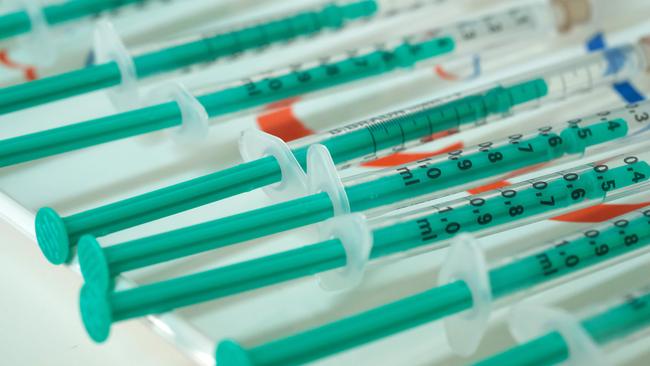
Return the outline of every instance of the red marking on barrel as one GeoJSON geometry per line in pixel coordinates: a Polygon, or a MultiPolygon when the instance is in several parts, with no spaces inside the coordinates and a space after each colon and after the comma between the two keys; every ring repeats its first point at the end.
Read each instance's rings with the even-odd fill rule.
{"type": "Polygon", "coordinates": [[[458,80],[458,76],[455,75],[448,72],[443,69],[441,65],[436,65],[434,68],[435,73],[442,79],[445,80],[454,81],[458,80]]]}
{"type": "Polygon", "coordinates": [[[502,180],[494,182],[470,189],[467,192],[471,194],[477,194],[504,187],[508,186],[511,184],[507,181],[505,180],[502,180]]]}
{"type": "Polygon", "coordinates": [[[555,221],[581,223],[597,223],[609,220],[619,216],[650,205],[650,202],[642,202],[635,204],[600,204],[578,210],[565,214],[557,216],[551,219],[555,221]]]}
{"type": "Polygon", "coordinates": [[[313,134],[314,132],[295,116],[292,104],[296,102],[299,98],[291,98],[275,103],[271,103],[265,108],[267,111],[257,117],[257,124],[261,130],[276,136],[287,142],[313,134]]]}
{"type": "Polygon", "coordinates": [[[34,80],[38,78],[35,67],[30,65],[25,65],[19,64],[11,60],[7,51],[8,50],[0,50],[0,64],[1,64],[9,68],[21,70],[25,79],[29,81],[34,80]]]}

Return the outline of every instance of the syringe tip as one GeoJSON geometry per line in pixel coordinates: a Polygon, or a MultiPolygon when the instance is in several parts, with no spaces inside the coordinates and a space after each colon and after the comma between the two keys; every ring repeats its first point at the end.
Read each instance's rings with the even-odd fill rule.
{"type": "Polygon", "coordinates": [[[45,207],[40,209],[37,213],[35,221],[35,231],[38,244],[43,254],[49,262],[56,265],[65,263],[70,260],[71,252],[71,246],[67,229],[63,220],[56,211],[49,207],[45,207]]]}
{"type": "Polygon", "coordinates": [[[592,17],[592,6],[590,0],[552,0],[553,5],[560,13],[557,22],[559,32],[567,32],[575,26],[589,21],[592,17]]]}
{"type": "Polygon", "coordinates": [[[227,339],[219,343],[216,353],[216,361],[217,365],[222,366],[254,366],[250,359],[246,350],[242,347],[236,342],[232,340],[227,339]]]}
{"type": "Polygon", "coordinates": [[[112,322],[112,314],[107,292],[103,289],[91,285],[85,284],[81,290],[79,300],[80,312],[83,323],[88,334],[94,341],[99,343],[105,341],[109,335],[112,322]]]}
{"type": "Polygon", "coordinates": [[[98,289],[104,289],[108,291],[112,284],[112,280],[106,258],[102,249],[95,237],[91,235],[83,235],[79,241],[77,252],[80,268],[86,284],[91,285],[98,289]]]}

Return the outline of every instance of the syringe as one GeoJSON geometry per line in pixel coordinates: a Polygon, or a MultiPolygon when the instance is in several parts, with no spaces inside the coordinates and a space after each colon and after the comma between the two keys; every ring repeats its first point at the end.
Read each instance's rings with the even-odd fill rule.
{"type": "MultiPolygon", "coordinates": [[[[274,74],[263,74],[200,96],[195,100],[208,116],[213,117],[228,115],[302,94],[330,88],[372,77],[381,76],[400,69],[409,68],[417,64],[454,51],[459,42],[470,48],[476,46],[485,47],[485,40],[496,36],[529,31],[537,26],[531,7],[516,7],[487,18],[480,18],[472,22],[464,22],[421,35],[389,47],[376,49],[357,55],[348,55],[322,63],[305,64],[299,69],[282,70],[274,74]],[[486,24],[498,24],[503,25],[495,30],[473,35],[470,41],[464,41],[468,27],[479,29],[487,28],[486,24]]],[[[129,137],[177,126],[183,124],[183,107],[174,101],[62,127],[0,141],[0,166],[7,166],[129,137]]]]}
{"type": "MultiPolygon", "coordinates": [[[[409,68],[417,64],[451,52],[457,48],[458,40],[471,22],[463,22],[452,26],[425,33],[394,45],[355,54],[347,54],[324,63],[313,63],[302,65],[300,69],[285,69],[273,74],[263,74],[200,96],[195,100],[209,117],[223,116],[302,94],[330,88],[372,77],[381,76],[400,69],[409,68]]],[[[183,108],[176,100],[127,112],[0,141],[0,166],[11,165],[168,128],[183,125],[183,108]]],[[[485,40],[498,36],[534,30],[537,24],[529,7],[517,7],[490,17],[489,24],[499,21],[503,26],[495,30],[473,35],[470,41],[463,42],[466,48],[485,44],[485,40]]],[[[479,18],[473,22],[472,28],[485,28],[486,18],[479,18]]]]}
{"type": "MultiPolygon", "coordinates": [[[[580,165],[572,169],[516,183],[506,188],[460,198],[423,208],[377,218],[371,222],[369,258],[377,258],[431,245],[441,248],[441,243],[462,232],[496,230],[506,225],[517,225],[532,218],[548,217],[580,205],[592,205],[614,196],[618,197],[632,193],[650,178],[650,154],[644,151],[646,144],[638,149],[645,152],[638,156],[625,155],[594,164],[580,165]]],[[[363,243],[344,243],[342,239],[330,239],[310,245],[253,260],[122,291],[107,291],[104,285],[96,285],[98,281],[88,282],[82,290],[80,302],[83,321],[90,336],[98,342],[107,339],[112,322],[166,311],[310,275],[348,265],[353,261],[345,253],[356,251],[349,246],[363,243]]],[[[353,338],[355,333],[345,334],[353,338]]],[[[364,222],[361,217],[356,222],[364,222]]]]}
{"type": "Polygon", "coordinates": [[[650,102],[602,112],[596,115],[542,128],[534,133],[524,132],[499,141],[485,141],[477,146],[451,152],[444,157],[426,159],[399,167],[343,179],[341,190],[325,191],[235,215],[152,236],[116,244],[103,249],[92,235],[84,235],[79,242],[78,253],[81,270],[87,282],[108,288],[113,277],[123,272],[235,244],[322,221],[345,212],[358,212],[379,208],[389,211],[405,204],[405,200],[415,203],[430,200],[432,193],[439,197],[475,186],[482,180],[499,177],[520,169],[555,160],[564,156],[575,159],[580,158],[588,147],[623,138],[638,132],[649,125],[635,119],[630,112],[640,115],[650,112],[650,102]],[[346,207],[340,207],[341,195],[346,207]]]}
{"type": "MultiPolygon", "coordinates": [[[[624,46],[611,51],[589,54],[570,61],[524,74],[513,80],[507,80],[495,87],[485,87],[467,96],[442,104],[439,99],[375,118],[355,123],[293,142],[295,148],[290,151],[302,168],[306,168],[308,145],[319,143],[328,148],[335,164],[341,165],[354,160],[369,159],[425,141],[434,133],[479,124],[517,110],[538,106],[544,102],[557,100],[628,76],[646,69],[642,46],[624,46]],[[611,68],[611,55],[616,55],[616,68],[611,68]]],[[[51,263],[60,264],[71,259],[72,249],[82,234],[105,235],[254,189],[280,182],[283,176],[283,169],[275,156],[267,156],[217,172],[121,201],[62,218],[51,208],[42,208],[36,216],[36,233],[41,250],[51,263]]],[[[0,143],[0,151],[9,147],[10,139],[0,143]]],[[[128,124],[130,130],[142,128],[136,118],[136,125],[128,124]]],[[[146,121],[158,116],[145,114],[140,117],[146,121]]],[[[167,103],[168,109],[177,110],[175,103],[167,103]]],[[[137,111],[125,115],[130,116],[141,114],[137,111]]],[[[110,120],[111,126],[118,122],[110,120]]],[[[51,141],[49,134],[45,139],[51,141]]]]}
{"type": "MultiPolygon", "coordinates": [[[[234,86],[223,88],[216,92],[202,95],[196,100],[210,117],[225,115],[287,98],[292,96],[339,85],[362,79],[379,75],[401,68],[411,67],[414,63],[451,52],[454,48],[454,42],[450,37],[434,38],[429,37],[411,42],[407,41],[387,50],[379,50],[327,63],[298,70],[283,70],[281,74],[242,81],[234,86]]],[[[0,166],[6,166],[63,153],[104,143],[181,125],[183,121],[182,110],[177,102],[172,101],[101,118],[0,141],[0,166]]]]}
{"type": "MultiPolygon", "coordinates": [[[[287,14],[293,9],[305,8],[286,0],[260,3],[252,0],[192,0],[191,7],[186,0],[148,0],[132,6],[117,8],[97,15],[88,20],[64,26],[47,26],[44,19],[33,9],[28,7],[31,19],[34,24],[32,31],[23,37],[18,37],[4,46],[3,56],[7,62],[0,64],[0,85],[4,87],[58,74],[87,66],[90,61],[101,63],[122,54],[126,55],[127,48],[131,54],[141,54],[145,46],[167,42],[162,40],[181,37],[188,33],[198,33],[204,28],[224,30],[229,27],[240,25],[244,22],[266,19],[270,16],[287,14]],[[120,43],[125,45],[123,52],[114,52],[121,48],[120,43]]],[[[135,98],[132,103],[122,94],[136,94],[137,90],[136,85],[123,81],[122,86],[110,93],[111,98],[117,108],[126,108],[142,102],[135,98]]],[[[61,3],[61,1],[21,1],[26,4],[33,3],[61,3]]]]}
{"type": "MultiPolygon", "coordinates": [[[[305,11],[273,21],[225,33],[218,34],[135,56],[131,61],[137,78],[144,78],[190,65],[225,57],[240,52],[256,49],[296,38],[315,34],[330,28],[339,28],[352,21],[369,17],[377,12],[377,0],[358,0],[344,3],[340,5],[333,3],[318,9],[305,11]]],[[[125,76],[116,60],[18,85],[0,89],[0,113],[7,113],[64,98],[118,85],[125,76]]]]}
{"type": "MultiPolygon", "coordinates": [[[[569,360],[577,361],[581,358],[586,361],[589,357],[600,356],[596,354],[580,354],[591,351],[591,347],[604,346],[612,342],[628,337],[650,326],[650,287],[646,286],[625,296],[624,301],[618,300],[616,304],[610,304],[605,310],[579,321],[575,321],[573,317],[565,317],[560,315],[555,319],[546,319],[550,322],[557,323],[548,332],[501,353],[488,358],[474,364],[476,366],[484,366],[553,365],[562,363],[569,360]],[[575,349],[583,344],[585,337],[590,349],[575,349]],[[558,328],[557,322],[565,320],[562,328],[558,328]]],[[[650,220],[650,210],[643,211],[649,215],[645,217],[646,222],[650,220]]],[[[601,359],[599,364],[604,365],[606,361],[601,359]]],[[[628,225],[636,223],[631,220],[628,225]]],[[[612,232],[610,236],[616,236],[612,232]]]]}
{"type": "MultiPolygon", "coordinates": [[[[340,121],[352,121],[406,106],[411,103],[427,100],[424,96],[432,92],[438,93],[441,87],[490,74],[507,63],[506,58],[514,61],[524,59],[523,55],[534,53],[543,56],[538,43],[530,44],[530,37],[520,37],[528,31],[524,31],[508,40],[506,33],[495,47],[470,47],[480,51],[466,54],[462,50],[464,42],[457,46],[455,57],[432,60],[418,63],[413,70],[397,72],[362,83],[352,83],[342,86],[292,98],[283,102],[263,107],[256,111],[248,110],[242,114],[230,115],[211,124],[209,138],[204,139],[212,144],[235,144],[242,131],[254,127],[279,137],[286,142],[340,125],[340,121]],[[255,114],[256,118],[251,118],[250,114],[255,114]]],[[[351,35],[351,31],[337,36],[340,41],[333,47],[325,47],[320,43],[315,42],[302,48],[304,52],[290,53],[288,58],[279,58],[274,64],[282,68],[289,64],[298,69],[303,67],[304,60],[318,56],[320,60],[324,60],[347,48],[338,46],[351,35]]],[[[212,73],[210,68],[185,78],[191,91],[196,94],[207,85],[214,91],[215,77],[219,83],[225,75],[236,75],[247,67],[238,68],[227,65],[227,73],[212,73]]],[[[479,26],[469,33],[467,24],[462,28],[468,36],[483,38],[482,34],[489,33],[489,29],[504,29],[504,19],[496,17],[484,22],[482,31],[479,26]]],[[[421,9],[417,15],[400,13],[395,19],[385,22],[393,25],[404,23],[415,17],[423,18],[429,11],[421,9]]],[[[537,32],[532,37],[543,44],[557,37],[557,32],[537,32]]],[[[387,24],[382,23],[368,28],[385,30],[387,24]]],[[[164,135],[159,133],[158,142],[165,142],[164,135]]],[[[384,38],[374,45],[383,48],[384,38]]],[[[401,34],[413,34],[409,26],[409,33],[401,29],[401,34]]],[[[250,60],[241,60],[246,65],[251,64],[250,60]]],[[[398,39],[396,35],[391,35],[389,39],[398,39]]],[[[486,38],[485,45],[493,42],[486,38]]],[[[326,44],[333,45],[331,39],[326,44]]],[[[537,29],[548,29],[542,26],[537,29]]],[[[505,29],[511,28],[505,24],[505,29]]]]}
{"type": "MultiPolygon", "coordinates": [[[[239,365],[294,365],[316,360],[426,323],[459,313],[473,307],[473,293],[469,283],[462,280],[454,280],[449,283],[343,319],[287,337],[246,349],[231,340],[222,341],[218,347],[216,357],[219,366],[239,365]]],[[[650,210],[645,209],[626,215],[604,225],[599,225],[582,233],[568,237],[527,256],[491,269],[487,274],[492,298],[497,300],[533,287],[572,275],[579,271],[596,267],[629,253],[645,251],[650,243],[650,210]],[[596,237],[589,237],[595,231],[600,234],[596,237]]]]}
{"type": "MultiPolygon", "coordinates": [[[[150,0],[71,0],[60,3],[44,6],[41,10],[45,21],[50,25],[55,25],[94,15],[108,10],[112,10],[127,5],[142,3],[150,0]]],[[[32,21],[28,12],[24,10],[20,10],[6,14],[0,15],[0,40],[6,39],[32,31],[32,21]]]]}

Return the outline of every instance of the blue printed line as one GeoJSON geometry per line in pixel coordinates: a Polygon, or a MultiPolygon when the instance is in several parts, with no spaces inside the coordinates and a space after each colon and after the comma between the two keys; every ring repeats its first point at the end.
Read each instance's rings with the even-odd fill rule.
{"type": "MultiPolygon", "coordinates": [[[[604,35],[602,32],[598,32],[591,38],[587,40],[586,45],[587,49],[591,52],[601,50],[605,50],[605,56],[608,61],[608,68],[606,72],[608,74],[617,72],[624,65],[624,56],[619,51],[613,50],[606,50],[606,44],[604,35]]],[[[614,83],[612,87],[626,102],[631,103],[639,102],[645,100],[645,96],[633,86],[631,82],[627,81],[614,83]]]]}

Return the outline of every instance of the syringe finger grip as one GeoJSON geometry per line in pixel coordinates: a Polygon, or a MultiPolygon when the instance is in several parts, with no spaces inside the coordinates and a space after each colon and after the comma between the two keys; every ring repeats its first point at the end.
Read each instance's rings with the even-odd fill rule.
{"type": "Polygon", "coordinates": [[[450,317],[444,319],[445,330],[448,343],[454,353],[466,357],[472,355],[476,350],[485,332],[492,308],[492,292],[488,272],[488,268],[483,251],[475,237],[470,234],[460,234],[454,238],[453,242],[449,249],[448,254],[438,276],[439,287],[455,281],[462,280],[468,287],[472,294],[472,308],[450,317]]]}
{"type": "Polygon", "coordinates": [[[249,162],[260,159],[266,156],[271,156],[276,159],[280,168],[282,175],[281,181],[275,184],[263,187],[263,190],[268,196],[277,201],[282,201],[304,196],[308,192],[307,185],[307,176],[289,147],[284,141],[277,137],[256,129],[249,129],[242,132],[239,141],[239,150],[242,157],[245,162],[249,162]]]}
{"type": "Polygon", "coordinates": [[[163,86],[160,88],[156,88],[151,96],[152,101],[161,102],[171,99],[177,103],[180,109],[182,118],[182,122],[181,126],[173,131],[173,135],[176,140],[188,147],[194,146],[194,144],[205,139],[209,132],[209,126],[208,124],[209,116],[205,108],[189,91],[184,85],[178,82],[174,82],[163,86]]]}
{"type": "Polygon", "coordinates": [[[588,365],[593,366],[604,366],[608,364],[605,355],[575,317],[564,311],[526,304],[521,304],[514,307],[511,312],[508,325],[512,334],[520,344],[551,331],[556,331],[561,335],[568,348],[568,358],[565,364],[572,366],[588,365]]]}
{"type": "Polygon", "coordinates": [[[325,291],[340,291],[350,289],[355,287],[361,282],[372,249],[373,241],[372,233],[367,223],[367,219],[361,214],[355,213],[336,217],[329,219],[319,226],[320,235],[322,240],[328,240],[334,238],[338,238],[345,250],[346,256],[346,265],[342,268],[318,274],[319,284],[325,291]]]}
{"type": "Polygon", "coordinates": [[[334,216],[349,214],[351,210],[348,196],[329,151],[324,145],[316,144],[309,147],[307,157],[307,172],[308,190],[310,194],[315,194],[321,192],[327,193],[332,204],[334,216]]]}
{"type": "Polygon", "coordinates": [[[141,100],[138,88],[136,67],[134,61],[111,23],[106,20],[101,20],[96,24],[94,35],[93,53],[95,58],[95,64],[101,64],[111,62],[111,61],[116,63],[120,72],[121,80],[120,84],[108,90],[107,93],[112,104],[119,111],[124,111],[136,108],[141,107],[141,100]]]}

